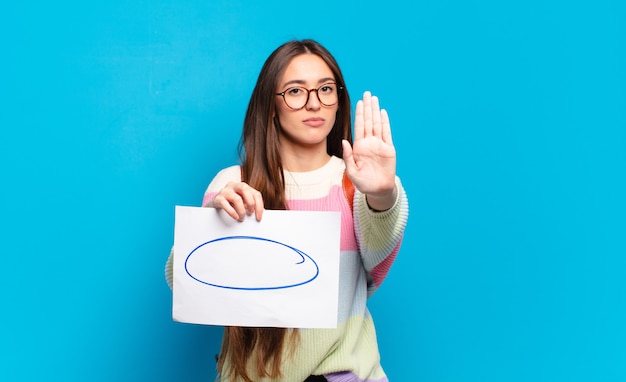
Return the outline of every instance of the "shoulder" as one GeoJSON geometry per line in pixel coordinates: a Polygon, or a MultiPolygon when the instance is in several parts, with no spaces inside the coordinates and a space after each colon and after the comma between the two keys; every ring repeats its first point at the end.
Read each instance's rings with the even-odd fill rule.
{"type": "Polygon", "coordinates": [[[207,189],[207,192],[212,191],[217,191],[221,189],[229,182],[233,181],[237,182],[241,181],[241,168],[239,165],[235,165],[223,169],[219,171],[210,183],[207,189]]]}
{"type": "Polygon", "coordinates": [[[216,177],[225,177],[232,178],[236,180],[241,180],[241,166],[237,165],[232,165],[234,166],[227,167],[219,171],[216,177]]]}

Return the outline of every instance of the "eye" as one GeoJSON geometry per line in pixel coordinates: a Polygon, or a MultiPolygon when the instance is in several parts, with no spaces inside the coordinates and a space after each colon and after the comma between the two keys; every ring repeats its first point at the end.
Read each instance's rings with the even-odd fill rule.
{"type": "Polygon", "coordinates": [[[324,94],[331,94],[335,91],[336,85],[334,84],[325,84],[321,86],[318,91],[324,94]]]}
{"type": "Polygon", "coordinates": [[[299,87],[294,87],[286,90],[285,93],[290,96],[300,96],[304,94],[304,89],[303,89],[299,87]]]}

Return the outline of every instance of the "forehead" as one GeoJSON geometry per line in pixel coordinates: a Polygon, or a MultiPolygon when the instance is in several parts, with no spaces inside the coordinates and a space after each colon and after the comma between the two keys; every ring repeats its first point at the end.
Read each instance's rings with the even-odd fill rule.
{"type": "Polygon", "coordinates": [[[322,58],[314,54],[308,53],[296,56],[289,62],[282,75],[280,82],[283,85],[290,82],[300,82],[306,84],[316,84],[320,82],[328,81],[328,79],[334,79],[333,72],[322,58]]]}

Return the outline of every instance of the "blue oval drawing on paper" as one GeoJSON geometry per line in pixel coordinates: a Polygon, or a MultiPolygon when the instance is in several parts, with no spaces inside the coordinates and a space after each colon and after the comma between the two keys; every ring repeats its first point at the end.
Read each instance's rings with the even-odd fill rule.
{"type": "Polygon", "coordinates": [[[319,274],[319,268],[316,262],[304,252],[288,245],[269,239],[251,236],[230,236],[212,240],[196,247],[187,257],[185,261],[185,270],[190,277],[199,282],[214,287],[241,290],[265,290],[291,288],[306,284],[314,280],[319,274]]]}

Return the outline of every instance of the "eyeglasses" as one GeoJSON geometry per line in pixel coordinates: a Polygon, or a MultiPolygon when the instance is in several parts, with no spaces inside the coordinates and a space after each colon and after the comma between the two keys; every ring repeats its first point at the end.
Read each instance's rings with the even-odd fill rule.
{"type": "Polygon", "coordinates": [[[339,95],[339,91],[344,89],[335,83],[325,83],[317,88],[309,89],[302,87],[292,87],[288,88],[282,92],[275,94],[283,97],[285,103],[291,110],[299,110],[305,107],[309,100],[310,94],[311,92],[315,92],[320,103],[325,106],[332,106],[338,103],[339,95]]]}

